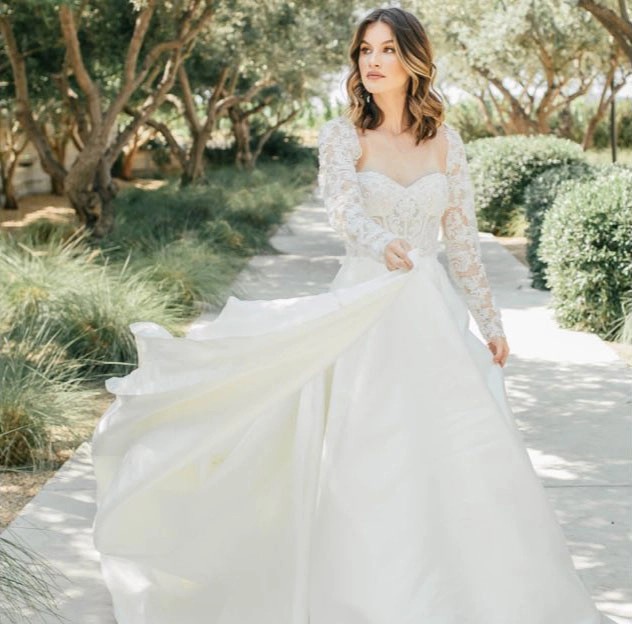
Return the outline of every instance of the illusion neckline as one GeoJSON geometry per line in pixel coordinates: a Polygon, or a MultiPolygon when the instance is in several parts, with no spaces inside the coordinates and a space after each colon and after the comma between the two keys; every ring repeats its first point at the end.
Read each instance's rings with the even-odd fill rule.
{"type": "Polygon", "coordinates": [[[406,190],[411,188],[421,181],[427,178],[438,175],[440,176],[447,177],[447,174],[441,171],[434,171],[424,174],[416,179],[408,185],[404,185],[399,182],[391,177],[381,172],[374,170],[362,170],[360,171],[356,171],[356,174],[372,174],[377,175],[386,179],[402,189],[406,190]]]}

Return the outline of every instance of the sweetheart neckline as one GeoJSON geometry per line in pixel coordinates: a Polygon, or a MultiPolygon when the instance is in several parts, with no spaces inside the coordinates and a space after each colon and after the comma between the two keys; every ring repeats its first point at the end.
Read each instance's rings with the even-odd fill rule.
{"type": "Polygon", "coordinates": [[[447,178],[447,174],[443,172],[439,171],[434,171],[423,175],[417,178],[411,183],[408,185],[403,185],[394,179],[387,175],[378,171],[372,170],[363,170],[361,171],[356,171],[356,174],[374,174],[384,178],[388,180],[402,189],[407,190],[411,188],[419,182],[424,179],[432,176],[439,175],[447,178]]]}

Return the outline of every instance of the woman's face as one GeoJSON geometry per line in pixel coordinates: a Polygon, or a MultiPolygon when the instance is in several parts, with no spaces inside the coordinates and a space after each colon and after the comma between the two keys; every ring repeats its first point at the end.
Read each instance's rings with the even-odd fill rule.
{"type": "Polygon", "coordinates": [[[389,25],[379,21],[371,24],[366,28],[360,47],[358,62],[362,82],[367,91],[373,94],[378,94],[390,91],[405,92],[409,78],[408,74],[398,58],[395,49],[394,36],[389,25]]]}

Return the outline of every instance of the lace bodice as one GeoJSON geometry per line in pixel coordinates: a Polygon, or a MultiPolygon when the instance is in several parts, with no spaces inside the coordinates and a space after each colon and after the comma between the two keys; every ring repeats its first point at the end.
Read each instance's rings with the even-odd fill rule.
{"type": "Polygon", "coordinates": [[[500,314],[495,305],[481,256],[474,202],[474,195],[462,139],[456,130],[444,123],[448,146],[446,172],[434,172],[423,175],[408,186],[403,186],[386,175],[373,171],[356,172],[355,165],[363,153],[355,127],[348,118],[342,116],[323,124],[319,134],[319,187],[324,200],[330,225],[343,237],[347,255],[368,256],[383,264],[385,247],[395,238],[404,238],[422,254],[436,255],[439,246],[438,235],[442,231],[450,275],[462,292],[485,340],[504,335],[500,314]]]}

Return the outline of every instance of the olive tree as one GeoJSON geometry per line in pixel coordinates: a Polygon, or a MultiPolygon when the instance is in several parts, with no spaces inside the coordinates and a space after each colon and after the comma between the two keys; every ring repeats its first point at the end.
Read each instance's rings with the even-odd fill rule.
{"type": "MultiPolygon", "coordinates": [[[[175,83],[179,67],[191,51],[200,32],[211,22],[216,4],[211,0],[186,0],[176,3],[161,3],[154,0],[132,3],[125,0],[94,0],[90,2],[60,1],[45,4],[47,27],[58,33],[63,61],[59,68],[61,85],[76,95],[75,107],[70,107],[81,141],[78,158],[67,168],[56,153],[35,112],[28,89],[33,76],[29,69],[30,49],[36,47],[37,32],[26,33],[18,40],[13,23],[20,15],[15,5],[1,4],[0,32],[11,67],[15,99],[15,113],[29,139],[37,149],[43,167],[52,177],[63,180],[64,189],[82,222],[98,236],[106,234],[113,225],[113,198],[116,192],[111,176],[111,168],[117,157],[142,124],[159,108],[175,83]],[[139,101],[133,119],[121,128],[117,123],[119,116],[133,99],[139,101]]],[[[24,10],[28,2],[18,7],[24,10]]]]}
{"type": "MultiPolygon", "coordinates": [[[[467,0],[450,0],[440,5],[413,2],[409,4],[417,7],[418,13],[427,24],[429,32],[450,68],[450,81],[455,81],[478,100],[490,131],[495,134],[522,134],[550,133],[553,115],[569,110],[571,103],[601,84],[605,90],[603,99],[607,102],[623,85],[629,74],[620,67],[621,50],[594,21],[588,13],[579,11],[568,3],[560,3],[554,0],[518,0],[514,2],[467,0]]],[[[596,115],[603,115],[606,106],[600,106],[596,115]]]]}

